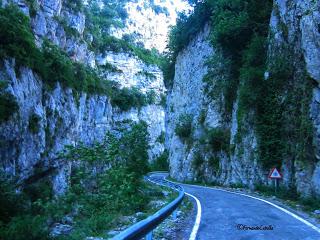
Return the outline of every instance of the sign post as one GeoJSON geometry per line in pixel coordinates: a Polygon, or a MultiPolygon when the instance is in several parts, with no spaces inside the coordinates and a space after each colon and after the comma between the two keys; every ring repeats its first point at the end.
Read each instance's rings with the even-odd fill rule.
{"type": "Polygon", "coordinates": [[[281,179],[282,177],[282,175],[275,166],[274,168],[272,168],[269,174],[268,178],[269,178],[274,180],[275,190],[275,194],[277,191],[278,183],[278,179],[281,179]]]}

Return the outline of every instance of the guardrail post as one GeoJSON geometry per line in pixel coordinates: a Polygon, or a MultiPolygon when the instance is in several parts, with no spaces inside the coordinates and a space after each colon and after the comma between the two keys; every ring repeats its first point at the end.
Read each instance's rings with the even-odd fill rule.
{"type": "Polygon", "coordinates": [[[150,232],[146,235],[146,240],[152,240],[152,234],[153,232],[152,231],[150,232]]]}

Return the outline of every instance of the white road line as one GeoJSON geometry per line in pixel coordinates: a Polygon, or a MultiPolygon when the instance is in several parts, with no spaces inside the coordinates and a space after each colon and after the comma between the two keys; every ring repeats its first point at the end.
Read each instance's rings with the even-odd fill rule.
{"type": "Polygon", "coordinates": [[[198,230],[200,226],[201,218],[202,211],[200,201],[194,196],[190,194],[185,192],[185,194],[191,197],[196,201],[197,205],[197,214],[196,218],[192,231],[190,235],[189,240],[195,240],[197,235],[198,230]]]}
{"type": "Polygon", "coordinates": [[[202,186],[196,185],[184,184],[187,185],[202,188],[212,189],[216,190],[230,193],[243,196],[250,198],[267,203],[268,204],[284,212],[298,220],[310,227],[314,230],[320,233],[320,228],[317,227],[308,221],[289,211],[273,203],[263,199],[245,194],[241,193],[234,192],[222,189],[211,187],[202,186]]]}
{"type": "MultiPolygon", "coordinates": [[[[185,194],[191,197],[196,201],[197,207],[197,213],[196,218],[192,231],[190,235],[189,240],[195,240],[199,229],[201,220],[202,210],[201,204],[198,198],[189,193],[185,192],[185,194]]],[[[176,183],[166,179],[166,177],[163,177],[164,180],[168,182],[170,182],[174,184],[178,184],[176,183]]]]}

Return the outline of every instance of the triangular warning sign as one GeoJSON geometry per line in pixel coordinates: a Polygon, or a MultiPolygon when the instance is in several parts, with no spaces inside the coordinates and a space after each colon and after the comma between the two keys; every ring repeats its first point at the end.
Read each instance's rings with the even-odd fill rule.
{"type": "Polygon", "coordinates": [[[282,177],[281,173],[279,172],[277,168],[273,168],[270,172],[268,177],[274,179],[281,179],[282,177]]]}

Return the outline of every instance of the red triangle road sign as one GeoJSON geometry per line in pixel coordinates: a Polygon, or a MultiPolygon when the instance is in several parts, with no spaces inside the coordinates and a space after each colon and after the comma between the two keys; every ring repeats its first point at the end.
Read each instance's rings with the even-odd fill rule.
{"type": "Polygon", "coordinates": [[[268,178],[275,179],[281,179],[282,177],[282,175],[275,166],[270,172],[268,178]]]}

